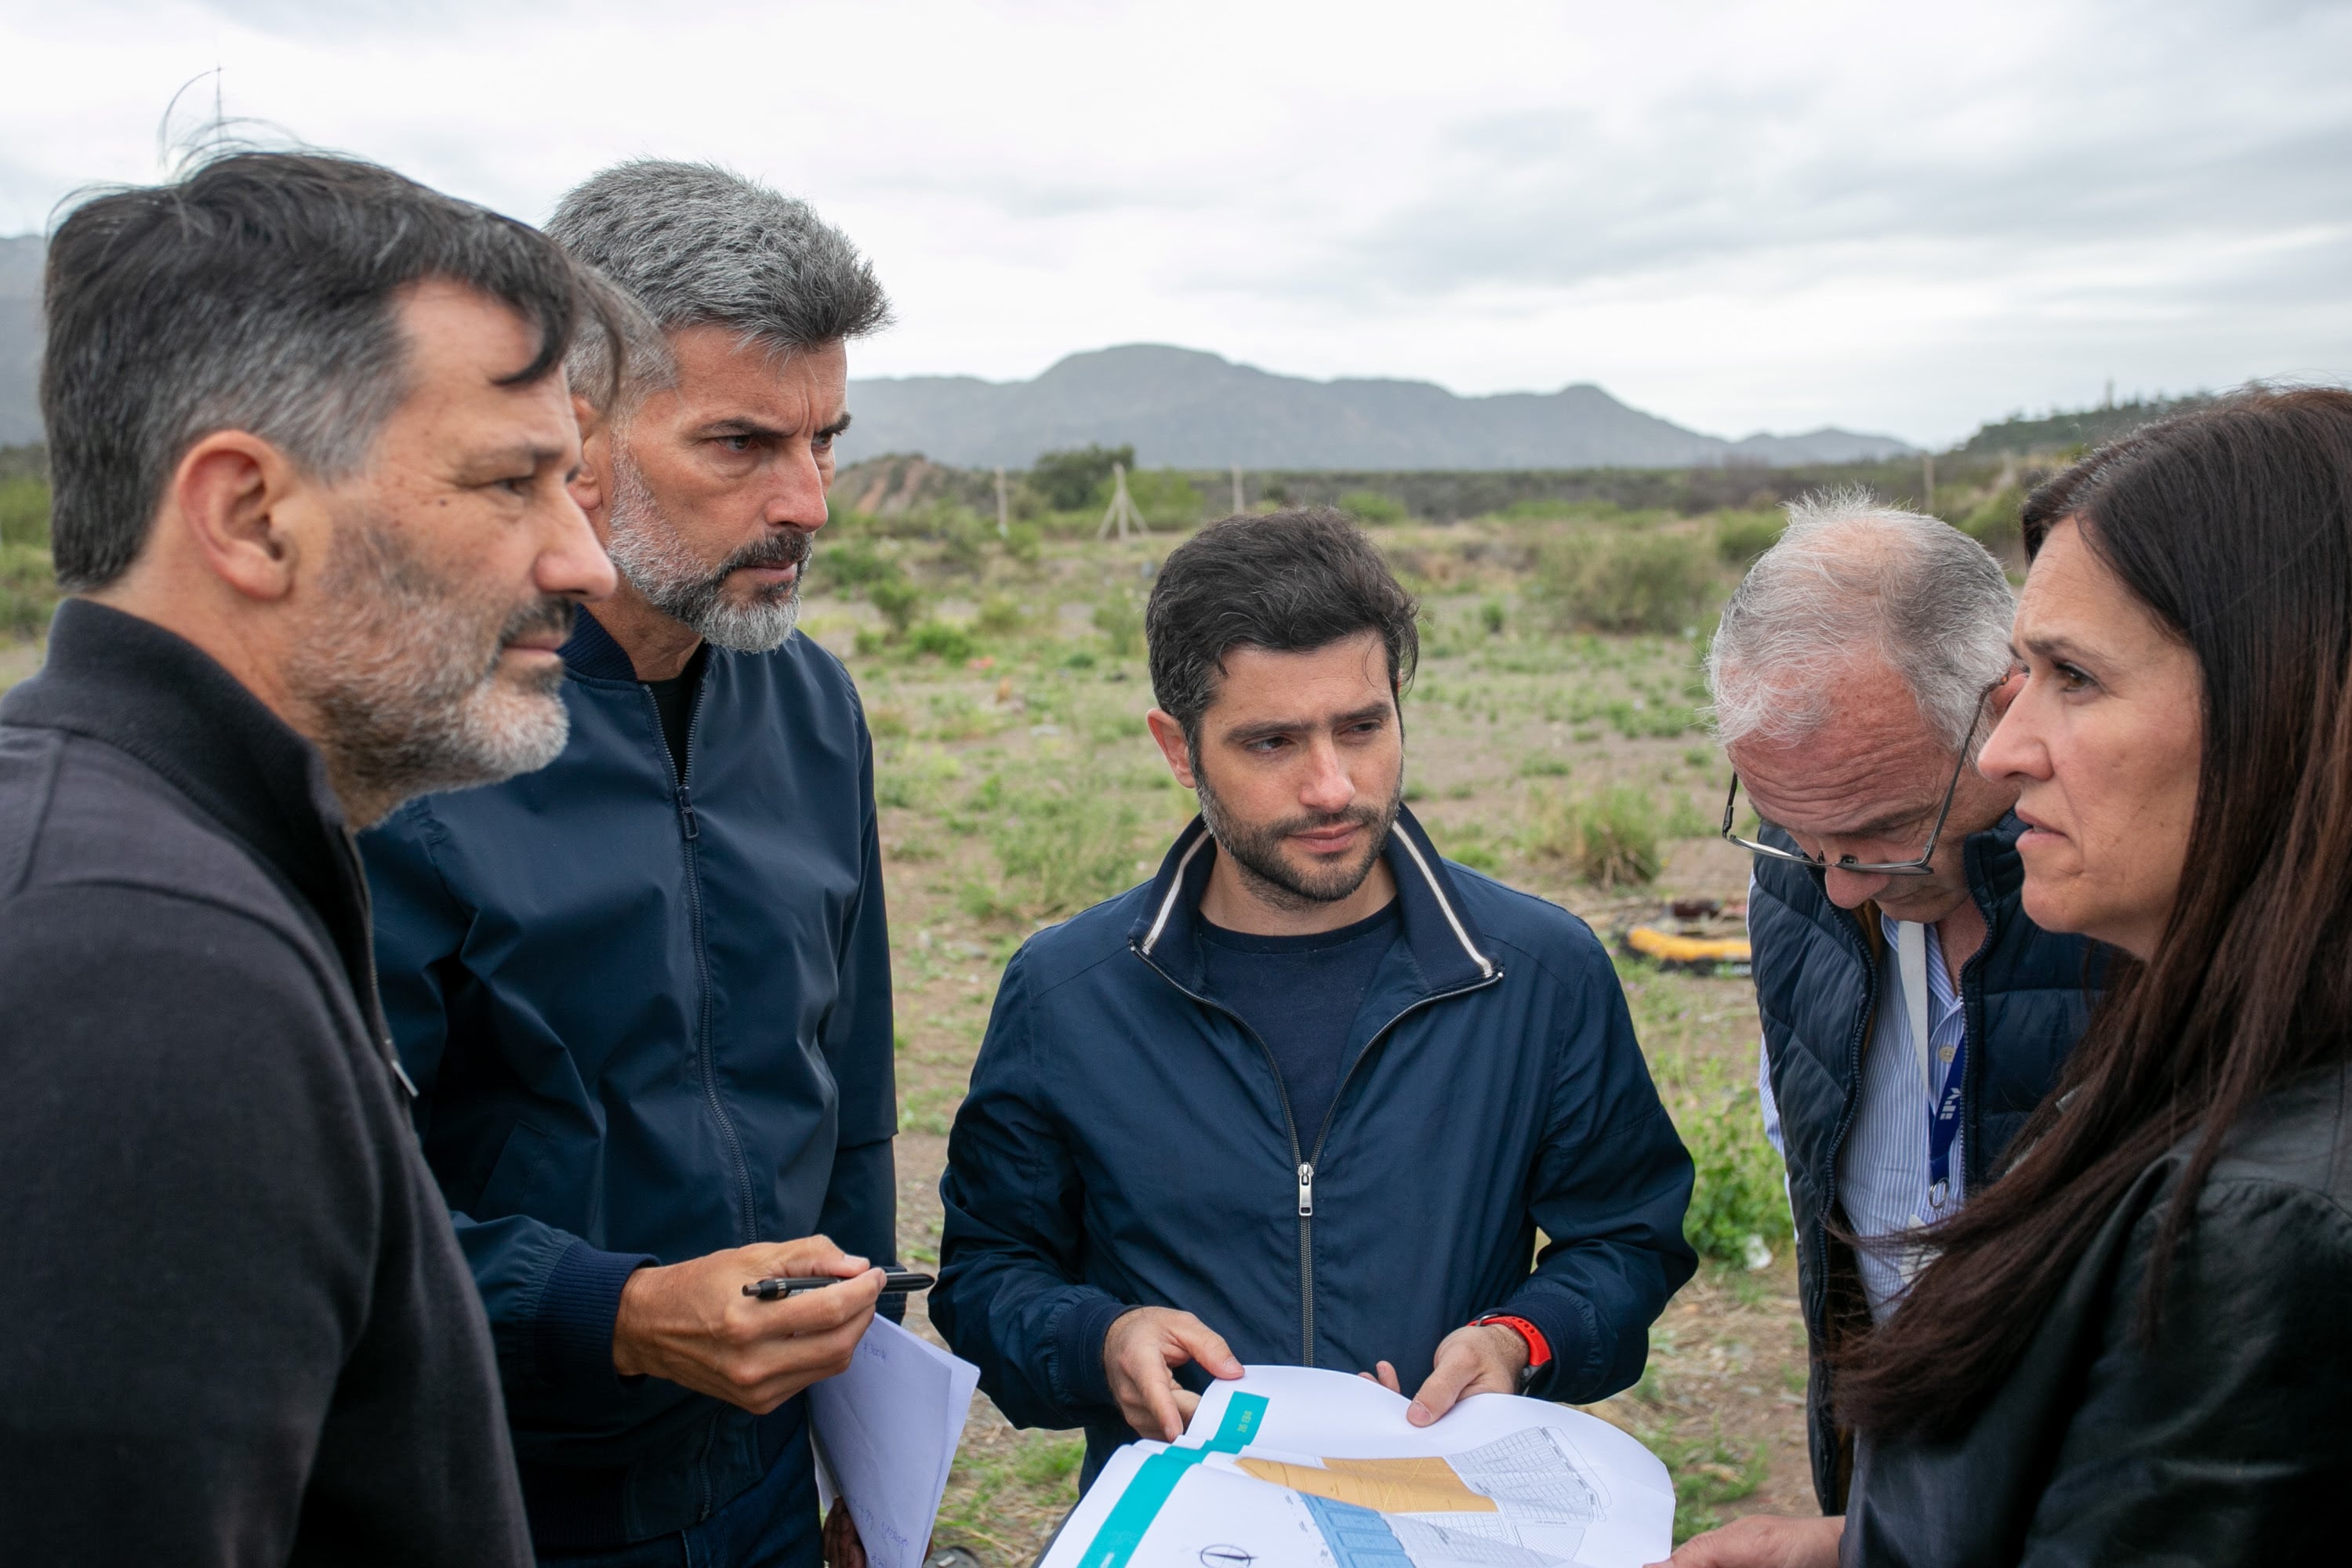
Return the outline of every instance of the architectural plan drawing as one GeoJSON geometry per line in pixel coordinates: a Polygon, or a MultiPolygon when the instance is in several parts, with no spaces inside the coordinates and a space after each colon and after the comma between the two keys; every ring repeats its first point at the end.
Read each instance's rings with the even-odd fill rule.
{"type": "Polygon", "coordinates": [[[1670,1546],[1674,1496],[1664,1466],[1631,1437],[1604,1423],[1556,1405],[1505,1395],[1474,1396],[1428,1429],[1407,1424],[1404,1398],[1342,1373],[1253,1366],[1240,1381],[1218,1384],[1204,1398],[1181,1444],[1133,1443],[1112,1458],[1045,1557],[1043,1568],[1628,1568],[1664,1557],[1670,1546]]]}

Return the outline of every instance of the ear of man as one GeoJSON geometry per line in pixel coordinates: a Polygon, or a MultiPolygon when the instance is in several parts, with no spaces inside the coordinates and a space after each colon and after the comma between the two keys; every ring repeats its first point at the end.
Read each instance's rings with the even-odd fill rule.
{"type": "Polygon", "coordinates": [[[317,578],[328,554],[335,514],[327,489],[274,444],[246,430],[210,431],[194,442],[175,465],[138,553],[121,574],[85,596],[159,626],[203,649],[281,716],[285,711],[281,667],[286,648],[296,633],[287,611],[317,578]]]}
{"type": "Polygon", "coordinates": [[[272,444],[245,431],[227,430],[210,433],[194,443],[178,464],[146,545],[125,576],[134,579],[150,562],[164,574],[177,575],[172,569],[198,566],[242,598],[267,603],[283,600],[294,591],[298,576],[319,543],[311,514],[322,510],[306,477],[272,444]]]}
{"type": "Polygon", "coordinates": [[[578,392],[572,393],[572,404],[582,435],[582,458],[580,468],[567,487],[575,503],[588,518],[601,543],[610,543],[607,508],[609,499],[612,446],[610,424],[595,404],[578,392]]]}
{"type": "Polygon", "coordinates": [[[1176,780],[1184,789],[1197,788],[1190,747],[1180,722],[1163,710],[1154,708],[1146,715],[1147,724],[1153,738],[1176,780]]]}

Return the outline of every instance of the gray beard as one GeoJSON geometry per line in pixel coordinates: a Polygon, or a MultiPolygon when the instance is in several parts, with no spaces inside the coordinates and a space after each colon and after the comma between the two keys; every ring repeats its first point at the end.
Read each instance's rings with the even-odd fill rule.
{"type": "Polygon", "coordinates": [[[435,578],[394,531],[363,512],[341,521],[322,579],[322,611],[285,672],[289,691],[319,716],[318,742],[339,795],[394,805],[415,795],[492,783],[544,766],[561,752],[569,735],[561,668],[520,682],[502,679],[499,655],[508,640],[542,629],[568,634],[575,610],[567,599],[542,596],[505,614],[467,601],[462,590],[435,578]]]}
{"type": "Polygon", "coordinates": [[[1241,823],[1226,811],[1194,756],[1192,763],[1197,796],[1203,819],[1220,851],[1232,857],[1245,888],[1270,907],[1292,912],[1306,911],[1349,899],[1360,888],[1381,856],[1402,803],[1402,775],[1386,802],[1377,806],[1359,806],[1337,816],[1298,816],[1262,827],[1241,823]],[[1289,834],[1305,828],[1328,826],[1344,819],[1370,826],[1370,847],[1360,861],[1349,866],[1327,868],[1321,876],[1304,875],[1282,856],[1279,845],[1289,834]]]}
{"type": "Polygon", "coordinates": [[[608,510],[608,554],[619,573],[655,608],[717,647],[744,653],[765,653],[781,646],[794,633],[800,604],[800,577],[781,587],[757,590],[748,602],[730,602],[725,592],[729,576],[746,566],[805,565],[811,551],[808,533],[794,530],[754,542],[731,555],[714,571],[690,551],[665,514],[621,442],[614,443],[614,491],[608,510]]]}

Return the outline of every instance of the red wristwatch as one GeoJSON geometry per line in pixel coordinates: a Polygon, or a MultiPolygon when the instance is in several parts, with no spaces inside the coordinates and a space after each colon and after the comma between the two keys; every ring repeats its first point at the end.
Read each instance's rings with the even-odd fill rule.
{"type": "Polygon", "coordinates": [[[1475,1320],[1473,1326],[1497,1325],[1509,1328],[1525,1342],[1528,1353],[1528,1361],[1518,1380],[1523,1390],[1551,1359],[1552,1353],[1546,1338],[1539,1329],[1524,1318],[1507,1314],[1496,1314],[1475,1320]]]}

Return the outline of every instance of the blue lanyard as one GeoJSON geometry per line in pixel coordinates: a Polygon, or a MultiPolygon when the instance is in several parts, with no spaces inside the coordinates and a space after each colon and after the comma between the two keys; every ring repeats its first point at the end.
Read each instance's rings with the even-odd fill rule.
{"type": "Polygon", "coordinates": [[[1964,1031],[1944,1076],[1942,1089],[1928,1114],[1928,1137],[1930,1194],[1933,1204],[1939,1208],[1944,1204],[1949,1189],[1951,1153],[1959,1125],[1959,1110],[1966,1060],[1967,1041],[1964,1031]]]}

